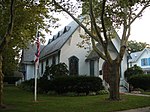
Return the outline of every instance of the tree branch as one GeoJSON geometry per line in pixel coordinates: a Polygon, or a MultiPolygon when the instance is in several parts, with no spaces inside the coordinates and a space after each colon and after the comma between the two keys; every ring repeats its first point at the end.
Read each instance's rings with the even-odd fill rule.
{"type": "Polygon", "coordinates": [[[104,43],[99,31],[97,25],[95,21],[95,17],[94,17],[92,3],[94,1],[90,0],[89,0],[90,6],[90,14],[91,22],[92,26],[91,27],[94,25],[94,30],[95,28],[96,33],[99,38],[98,41],[99,39],[99,43],[101,43],[104,49],[104,43]]]}
{"type": "Polygon", "coordinates": [[[65,12],[71,17],[75,20],[73,21],[76,21],[85,31],[90,37],[96,39],[94,40],[98,41],[97,37],[94,36],[82,23],[76,18],[67,10],[60,5],[59,6],[59,2],[58,4],[55,0],[53,0],[53,3],[60,8],[65,12]]]}
{"type": "Polygon", "coordinates": [[[104,52],[106,56],[108,61],[111,63],[112,59],[108,50],[108,38],[106,32],[107,32],[105,26],[104,20],[105,8],[106,0],[103,0],[102,7],[101,17],[101,21],[103,32],[104,37],[106,42],[105,41],[104,45],[103,49],[104,47],[104,52]]]}
{"type": "Polygon", "coordinates": [[[105,55],[101,52],[99,50],[96,46],[93,38],[91,39],[92,41],[92,45],[94,46],[92,46],[94,51],[98,54],[98,56],[102,58],[103,60],[107,60],[106,56],[103,56],[105,55]]]}
{"type": "Polygon", "coordinates": [[[101,16],[101,20],[102,24],[101,22],[103,30],[103,34],[107,44],[108,46],[108,40],[107,36],[106,31],[104,20],[105,7],[106,1],[107,0],[103,0],[102,9],[101,16]]]}
{"type": "Polygon", "coordinates": [[[132,20],[129,24],[129,26],[135,21],[146,8],[150,6],[150,1],[148,1],[145,5],[139,12],[132,20]]]}
{"type": "MultiPolygon", "coordinates": [[[[126,25],[128,26],[128,31],[126,37],[126,41],[128,41],[130,35],[131,29],[131,25],[126,25]]],[[[131,18],[132,10],[130,6],[129,8],[129,12],[130,10],[129,17],[128,24],[131,22],[131,18]]]]}

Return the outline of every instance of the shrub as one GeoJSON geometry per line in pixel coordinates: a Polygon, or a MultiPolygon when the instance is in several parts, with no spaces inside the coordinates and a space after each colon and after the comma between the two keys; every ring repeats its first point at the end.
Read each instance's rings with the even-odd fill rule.
{"type": "Polygon", "coordinates": [[[20,87],[25,90],[28,91],[34,91],[34,79],[29,79],[31,80],[27,80],[21,83],[20,87]]]}
{"type": "MultiPolygon", "coordinates": [[[[37,85],[38,93],[47,93],[52,90],[53,90],[53,88],[52,81],[42,78],[41,78],[37,80],[37,85]]],[[[34,91],[34,89],[35,79],[29,79],[31,80],[27,80],[21,83],[20,87],[25,90],[28,91],[34,91]]]]}
{"type": "Polygon", "coordinates": [[[150,90],[150,75],[146,74],[147,75],[139,75],[133,76],[129,79],[129,83],[135,88],[140,88],[144,90],[150,90]]]}
{"type": "Polygon", "coordinates": [[[136,65],[132,66],[134,67],[128,68],[125,72],[125,76],[127,79],[128,81],[130,78],[131,77],[134,75],[144,74],[142,73],[144,73],[141,67],[140,67],[136,65]]]}
{"type": "Polygon", "coordinates": [[[132,91],[137,91],[144,92],[144,90],[140,88],[136,88],[132,91]]]}
{"type": "Polygon", "coordinates": [[[43,77],[47,77],[45,78],[50,77],[52,80],[52,78],[62,76],[67,76],[69,71],[68,72],[67,65],[64,63],[60,63],[58,64],[50,66],[52,67],[46,66],[46,69],[44,73],[43,77]]]}
{"type": "Polygon", "coordinates": [[[9,84],[16,84],[14,83],[22,78],[20,77],[9,76],[5,76],[4,78],[4,82],[7,82],[9,84]]]}
{"type": "MultiPolygon", "coordinates": [[[[87,96],[89,93],[90,92],[96,92],[101,90],[102,88],[103,90],[102,81],[101,79],[97,77],[92,77],[82,76],[76,77],[66,76],[64,77],[57,77],[52,80],[48,80],[44,78],[42,78],[38,79],[38,92],[41,93],[49,93],[49,91],[56,92],[58,94],[71,93],[75,93],[79,95],[81,93],[85,93],[87,96]]],[[[33,91],[34,89],[34,79],[33,79],[26,81],[22,82],[21,87],[26,90],[29,91],[33,91]]]]}
{"type": "Polygon", "coordinates": [[[58,77],[53,80],[54,90],[59,94],[67,93],[68,92],[83,93],[89,94],[89,92],[96,92],[102,89],[103,88],[102,85],[102,80],[100,78],[96,77],[78,76],[80,77],[71,77],[67,76],[69,77],[58,77]]]}
{"type": "Polygon", "coordinates": [[[105,90],[101,90],[96,93],[100,95],[109,94],[109,91],[105,90]]]}
{"type": "Polygon", "coordinates": [[[38,92],[41,93],[48,93],[48,92],[53,90],[53,85],[51,80],[43,79],[45,78],[41,78],[39,79],[38,80],[38,92]]]}

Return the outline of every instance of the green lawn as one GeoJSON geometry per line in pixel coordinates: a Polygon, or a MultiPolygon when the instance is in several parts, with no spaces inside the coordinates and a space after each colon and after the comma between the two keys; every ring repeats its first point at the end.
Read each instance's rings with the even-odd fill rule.
{"type": "Polygon", "coordinates": [[[105,99],[109,96],[105,95],[91,96],[70,97],[64,96],[56,96],[38,95],[39,102],[34,102],[33,99],[33,94],[19,89],[15,87],[5,87],[4,91],[5,95],[4,103],[9,107],[0,111],[1,112],[113,112],[117,110],[123,110],[133,108],[141,107],[150,106],[150,97],[145,97],[133,96],[121,95],[122,101],[112,102],[105,99]]]}
{"type": "Polygon", "coordinates": [[[142,94],[149,95],[150,95],[150,92],[142,92],[142,94]]]}

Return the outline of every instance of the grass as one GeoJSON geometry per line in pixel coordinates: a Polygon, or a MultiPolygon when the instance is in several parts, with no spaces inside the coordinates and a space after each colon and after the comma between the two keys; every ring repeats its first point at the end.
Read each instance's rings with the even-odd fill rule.
{"type": "Polygon", "coordinates": [[[7,108],[5,109],[0,110],[0,112],[113,112],[119,110],[125,110],[133,108],[143,107],[150,106],[150,97],[146,97],[134,96],[122,95],[121,97],[122,99],[123,100],[114,102],[106,100],[106,97],[107,99],[108,95],[86,96],[75,97],[59,96],[54,96],[42,95],[38,95],[39,102],[34,102],[33,99],[33,95],[32,93],[21,90],[19,88],[13,87],[5,87],[4,91],[5,99],[4,97],[4,102],[7,106],[7,108]]]}
{"type": "Polygon", "coordinates": [[[142,92],[142,94],[149,95],[150,95],[150,92],[142,92]]]}

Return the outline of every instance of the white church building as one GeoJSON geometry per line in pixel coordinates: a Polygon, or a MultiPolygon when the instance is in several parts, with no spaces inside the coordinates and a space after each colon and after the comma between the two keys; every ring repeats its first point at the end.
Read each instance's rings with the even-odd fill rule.
{"type": "MultiPolygon", "coordinates": [[[[86,50],[85,48],[80,48],[80,47],[76,45],[81,42],[82,42],[82,37],[81,39],[80,34],[84,34],[85,33],[83,29],[74,21],[70,22],[65,28],[58,32],[56,36],[55,34],[52,39],[50,39],[47,45],[43,46],[41,46],[40,58],[39,71],[39,75],[42,76],[44,72],[47,65],[50,66],[53,64],[64,63],[68,66],[69,74],[67,75],[80,75],[93,76],[100,77],[103,79],[107,78],[107,66],[105,65],[105,61],[100,58],[95,52],[91,50],[91,46],[86,46],[86,50]]],[[[28,49],[23,50],[22,55],[21,63],[23,70],[25,80],[30,80],[28,79],[34,78],[35,69],[34,60],[34,54],[36,50],[34,45],[30,45],[28,49]]],[[[127,61],[128,53],[126,52],[122,61],[120,70],[121,72],[121,80],[120,84],[122,88],[124,88],[128,89],[128,85],[125,80],[124,75],[124,73],[128,66],[127,61]]],[[[114,58],[116,57],[120,47],[120,39],[117,35],[117,37],[113,39],[112,40],[109,44],[108,48],[110,52],[112,57],[114,58]]],[[[100,49],[100,45],[98,45],[99,47],[100,49]]]]}

